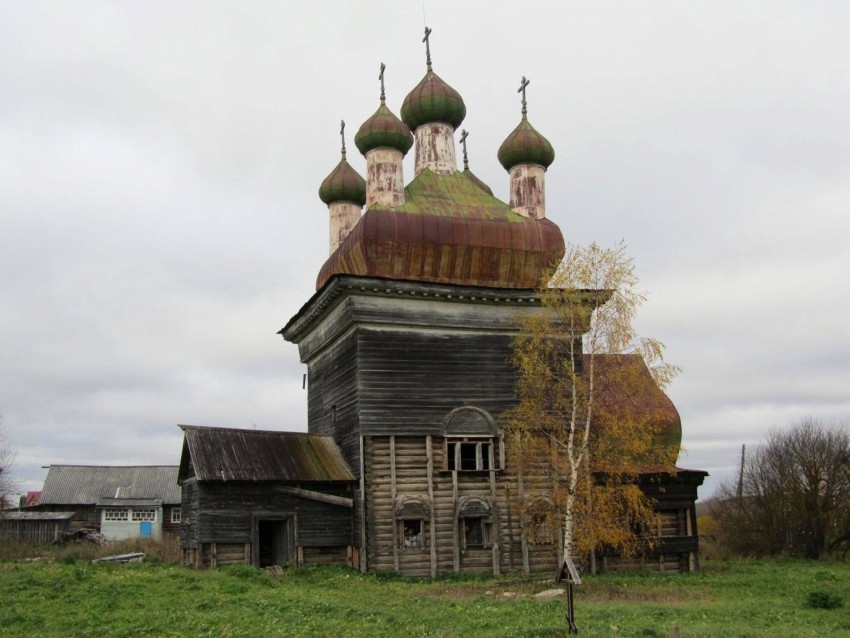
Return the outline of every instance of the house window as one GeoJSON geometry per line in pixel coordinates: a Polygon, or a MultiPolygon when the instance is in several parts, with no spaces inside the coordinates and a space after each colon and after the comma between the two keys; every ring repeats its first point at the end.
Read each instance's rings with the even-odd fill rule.
{"type": "Polygon", "coordinates": [[[152,522],[156,521],[156,509],[138,509],[132,512],[132,521],[152,522]]]}
{"type": "Polygon", "coordinates": [[[460,527],[464,549],[477,548],[485,548],[490,546],[490,523],[484,518],[479,518],[462,518],[460,527]]]}
{"type": "Polygon", "coordinates": [[[105,509],[104,512],[104,521],[129,521],[129,510],[125,509],[105,509]]]}
{"type": "Polygon", "coordinates": [[[398,537],[400,549],[421,549],[426,547],[426,538],[425,521],[421,519],[413,520],[406,519],[398,521],[398,537]]]}
{"type": "Polygon", "coordinates": [[[181,508],[177,507],[171,510],[171,523],[176,524],[181,522],[181,508]]]}
{"type": "Polygon", "coordinates": [[[448,470],[471,471],[480,471],[489,470],[495,468],[493,439],[478,439],[469,437],[457,438],[447,438],[447,466],[448,470]]]}

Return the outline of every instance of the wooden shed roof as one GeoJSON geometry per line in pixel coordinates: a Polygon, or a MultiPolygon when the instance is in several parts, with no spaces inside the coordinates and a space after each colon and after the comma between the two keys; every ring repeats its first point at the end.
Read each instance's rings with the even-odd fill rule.
{"type": "Polygon", "coordinates": [[[104,498],[137,499],[161,499],[166,504],[179,504],[181,500],[181,491],[177,483],[178,466],[99,466],[77,465],[50,465],[38,505],[94,505],[104,498]]]}
{"type": "Polygon", "coordinates": [[[300,433],[181,425],[185,435],[179,477],[181,481],[189,477],[190,462],[196,478],[201,481],[271,481],[294,482],[344,482],[353,481],[354,477],[332,437],[300,433]]]}

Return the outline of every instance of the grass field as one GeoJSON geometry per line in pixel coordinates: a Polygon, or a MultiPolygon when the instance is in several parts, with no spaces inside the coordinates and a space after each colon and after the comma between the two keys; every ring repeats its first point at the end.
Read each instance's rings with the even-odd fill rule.
{"type": "MultiPolygon", "coordinates": [[[[567,636],[563,600],[538,600],[532,594],[553,587],[551,582],[512,578],[446,579],[430,582],[391,576],[364,575],[344,569],[287,569],[280,578],[246,566],[198,572],[175,565],[154,564],[105,565],[67,557],[59,560],[0,562],[0,636],[44,637],[131,636],[251,637],[272,636],[509,636],[514,637],[567,636]]],[[[679,575],[636,573],[590,577],[577,589],[576,608],[580,636],[705,637],[809,636],[850,637],[850,564],[793,561],[775,562],[742,561],[738,562],[707,562],[699,574],[679,575]],[[811,592],[820,592],[820,598],[845,603],[837,609],[813,609],[806,606],[811,592]]]]}

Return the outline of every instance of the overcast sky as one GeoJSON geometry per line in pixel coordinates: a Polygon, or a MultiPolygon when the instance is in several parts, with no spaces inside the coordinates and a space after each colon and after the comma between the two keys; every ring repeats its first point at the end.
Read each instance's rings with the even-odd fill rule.
{"type": "MultiPolygon", "coordinates": [[[[353,132],[378,107],[380,62],[385,62],[388,104],[394,112],[424,74],[423,2],[20,2],[1,0],[0,15],[0,408],[24,489],[40,489],[48,464],[177,464],[182,440],[177,423],[305,431],[306,400],[297,348],[275,334],[310,296],[328,249],[328,215],[316,189],[339,159],[339,119],[347,120],[350,163],[365,175],[365,161],[353,146],[353,132]]],[[[547,175],[547,212],[573,244],[627,242],[649,299],[638,321],[642,332],[666,342],[668,358],[684,369],[669,391],[682,416],[686,453],[678,464],[710,471],[703,498],[734,470],[742,443],[754,444],[768,431],[809,415],[846,424],[850,408],[850,3],[844,1],[550,2],[495,3],[425,0],[435,71],[466,100],[470,168],[506,200],[509,179],[495,158],[498,146],[519,121],[518,82],[528,76],[529,120],[552,142],[557,156],[547,175]]],[[[411,152],[404,173],[412,178],[411,152]]]]}

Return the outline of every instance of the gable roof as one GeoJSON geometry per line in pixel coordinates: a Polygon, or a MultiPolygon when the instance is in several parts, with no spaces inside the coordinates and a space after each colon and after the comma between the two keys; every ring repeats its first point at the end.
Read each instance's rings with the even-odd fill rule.
{"type": "Polygon", "coordinates": [[[38,505],[95,505],[106,499],[135,499],[158,500],[168,505],[178,505],[181,501],[181,490],[177,483],[178,466],[96,466],[74,465],[50,465],[38,505]]]}
{"type": "Polygon", "coordinates": [[[354,477],[332,437],[302,433],[180,425],[185,434],[183,454],[179,477],[181,481],[189,477],[190,464],[198,481],[277,481],[292,482],[353,481],[354,477]]]}

